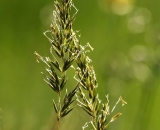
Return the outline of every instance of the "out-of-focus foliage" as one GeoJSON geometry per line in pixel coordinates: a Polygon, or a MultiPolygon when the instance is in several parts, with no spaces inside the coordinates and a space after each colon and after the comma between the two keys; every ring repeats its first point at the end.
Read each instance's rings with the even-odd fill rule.
{"type": "MultiPolygon", "coordinates": [[[[117,111],[122,111],[123,115],[110,126],[109,129],[128,130],[159,130],[160,126],[159,122],[160,118],[159,88],[160,82],[160,24],[159,9],[160,1],[156,0],[150,1],[142,0],[138,1],[134,0],[81,0],[77,1],[73,1],[79,10],[74,26],[75,30],[80,30],[81,38],[81,42],[84,46],[88,41],[95,49],[90,55],[98,78],[100,97],[105,99],[105,94],[110,94],[110,102],[112,106],[120,95],[129,103],[124,108],[116,108],[117,111]]],[[[55,116],[53,110],[52,100],[55,96],[47,85],[43,82],[43,76],[39,73],[44,70],[44,66],[37,65],[34,53],[35,49],[43,55],[49,54],[49,43],[43,35],[43,32],[49,29],[50,23],[52,19],[52,11],[54,8],[53,0],[38,0],[27,1],[11,0],[9,1],[5,0],[0,2],[0,62],[0,130],[44,130],[48,129],[54,125],[55,116]]],[[[86,119],[82,110],[76,110],[68,117],[70,120],[64,120],[61,129],[67,129],[69,130],[80,129],[86,119]],[[76,125],[72,125],[71,121],[76,125]]],[[[75,83],[71,82],[66,85],[71,86],[75,83]]],[[[73,77],[71,72],[71,78],[73,77]]]]}

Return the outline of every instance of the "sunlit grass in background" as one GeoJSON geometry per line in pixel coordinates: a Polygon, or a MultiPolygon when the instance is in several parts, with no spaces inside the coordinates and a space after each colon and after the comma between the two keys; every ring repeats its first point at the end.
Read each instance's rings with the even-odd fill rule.
{"type": "MultiPolygon", "coordinates": [[[[142,1],[120,0],[99,0],[95,1],[91,0],[83,1],[73,1],[79,10],[74,28],[81,31],[81,39],[83,46],[88,40],[95,50],[91,55],[92,60],[96,70],[99,83],[99,91],[103,94],[108,93],[110,96],[110,102],[115,102],[121,94],[129,104],[122,110],[123,115],[109,127],[110,129],[127,130],[159,130],[160,126],[158,121],[160,120],[159,111],[160,106],[159,101],[159,88],[160,68],[159,64],[160,58],[160,23],[159,10],[160,1],[156,0],[150,1],[140,0],[142,1]]],[[[49,45],[43,43],[48,42],[43,35],[43,32],[48,29],[49,23],[52,18],[53,2],[49,0],[45,1],[17,1],[2,1],[0,5],[0,12],[1,16],[0,25],[1,30],[0,33],[0,69],[1,67],[0,76],[0,129],[5,130],[44,130],[50,127],[55,115],[50,115],[53,111],[52,100],[54,96],[43,80],[38,80],[44,77],[39,73],[45,66],[37,66],[33,52],[36,50],[42,54],[47,54],[49,45]]],[[[81,124],[80,119],[76,119],[75,124],[79,125],[80,130],[81,124]]],[[[64,122],[63,128],[76,129],[72,128],[64,122]]],[[[75,114],[81,114],[82,111],[75,111],[75,114]]],[[[80,116],[81,119],[86,119],[80,116]]],[[[68,83],[69,85],[73,83],[68,83]]]]}

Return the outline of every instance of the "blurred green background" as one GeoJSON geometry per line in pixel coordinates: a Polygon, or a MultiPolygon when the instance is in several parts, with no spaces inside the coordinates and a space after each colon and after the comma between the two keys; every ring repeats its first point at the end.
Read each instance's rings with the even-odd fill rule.
{"type": "MultiPolygon", "coordinates": [[[[94,47],[94,51],[89,54],[94,66],[96,72],[99,85],[98,91],[101,99],[105,99],[104,95],[109,94],[110,104],[112,108],[120,95],[129,103],[125,107],[117,106],[115,112],[121,112],[124,114],[110,125],[108,129],[111,130],[115,129],[120,130],[160,130],[160,121],[160,105],[159,101],[160,97],[159,93],[160,93],[160,34],[160,1],[156,0],[149,1],[143,0],[74,0],[75,6],[79,9],[74,26],[74,30],[80,30],[81,38],[81,42],[84,46],[88,42],[94,47]]],[[[44,56],[48,56],[50,46],[48,41],[43,34],[44,31],[48,30],[52,19],[52,12],[54,8],[53,0],[33,0],[31,1],[27,0],[23,1],[17,0],[4,0],[0,2],[0,90],[0,130],[50,130],[51,126],[54,125],[55,117],[52,103],[52,99],[56,97],[55,93],[51,90],[43,80],[44,77],[39,73],[45,70],[45,66],[43,63],[37,64],[34,52],[35,50],[44,56]]],[[[86,119],[87,115],[80,108],[68,116],[69,120],[66,119],[62,124],[62,129],[71,130],[80,130],[86,119]]],[[[67,83],[68,87],[72,86],[72,82],[67,83]]]]}

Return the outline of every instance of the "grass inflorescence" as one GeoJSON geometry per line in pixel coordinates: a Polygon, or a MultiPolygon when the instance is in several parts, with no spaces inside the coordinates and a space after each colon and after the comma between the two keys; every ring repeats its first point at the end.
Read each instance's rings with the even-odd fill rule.
{"type": "Polygon", "coordinates": [[[35,51],[35,54],[39,63],[39,59],[47,65],[46,72],[48,74],[42,73],[45,77],[45,81],[58,96],[58,101],[53,100],[53,104],[55,112],[57,116],[58,128],[56,129],[60,129],[60,123],[61,119],[69,114],[75,107],[72,106],[73,102],[77,101],[78,106],[82,108],[91,118],[91,120],[85,123],[85,124],[82,128],[84,129],[90,124],[93,130],[103,130],[107,129],[108,125],[116,119],[122,114],[118,113],[111,118],[109,122],[106,121],[115,108],[115,107],[121,100],[122,105],[127,103],[120,97],[114,107],[110,111],[108,95],[106,97],[106,102],[102,103],[98,96],[97,89],[98,85],[95,72],[93,67],[91,64],[92,60],[87,56],[87,52],[93,51],[93,48],[88,42],[85,46],[81,45],[78,35],[78,31],[73,31],[73,24],[75,20],[76,15],[78,11],[74,5],[72,0],[62,0],[59,3],[57,0],[54,2],[55,8],[53,12],[53,20],[50,26],[51,29],[43,33],[45,34],[51,45],[50,52],[53,58],[47,57],[43,57],[35,51]],[[68,79],[67,72],[71,68],[75,70],[74,78],[77,82],[74,88],[69,93],[67,89],[66,83],[68,79]],[[62,91],[66,91],[64,96],[62,95],[62,91]],[[72,10],[76,12],[72,14],[72,10]],[[62,96],[64,97],[62,100],[62,96]]]}

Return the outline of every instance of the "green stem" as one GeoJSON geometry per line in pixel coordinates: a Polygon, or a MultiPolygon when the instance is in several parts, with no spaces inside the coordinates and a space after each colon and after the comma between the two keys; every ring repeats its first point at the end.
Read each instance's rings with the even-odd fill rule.
{"type": "Polygon", "coordinates": [[[58,109],[59,109],[57,117],[58,124],[58,128],[56,129],[60,130],[60,126],[61,114],[61,92],[59,92],[58,95],[58,109]]]}

